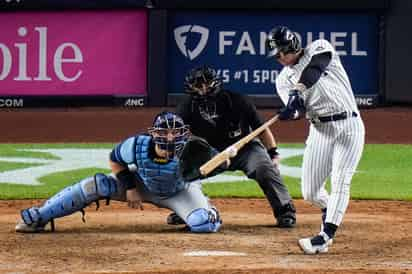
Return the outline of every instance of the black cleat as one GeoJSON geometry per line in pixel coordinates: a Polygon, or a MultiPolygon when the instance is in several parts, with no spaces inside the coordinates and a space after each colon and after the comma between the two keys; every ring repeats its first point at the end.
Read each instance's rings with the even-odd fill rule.
{"type": "Polygon", "coordinates": [[[172,225],[181,225],[186,224],[183,219],[174,212],[172,212],[172,213],[168,215],[167,220],[167,224],[172,225]]]}
{"type": "Polygon", "coordinates": [[[282,216],[284,217],[277,218],[277,226],[281,228],[291,228],[295,227],[296,223],[296,218],[293,216],[282,216]]]}
{"type": "Polygon", "coordinates": [[[291,200],[291,202],[282,207],[279,213],[276,217],[277,221],[277,226],[281,228],[291,228],[295,227],[296,223],[296,210],[292,202],[291,200]]]}

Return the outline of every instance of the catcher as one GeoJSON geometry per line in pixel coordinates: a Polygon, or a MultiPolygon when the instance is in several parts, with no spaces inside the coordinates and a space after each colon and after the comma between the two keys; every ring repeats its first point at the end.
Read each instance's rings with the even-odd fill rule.
{"type": "MultiPolygon", "coordinates": [[[[153,127],[149,129],[148,134],[137,135],[129,138],[114,147],[110,155],[110,166],[113,173],[108,176],[98,173],[75,184],[65,188],[46,201],[41,206],[28,208],[21,211],[21,219],[15,227],[16,232],[26,232],[31,233],[44,231],[46,226],[50,221],[52,231],[54,231],[54,219],[72,214],[79,211],[84,215],[84,208],[94,202],[98,205],[99,200],[106,199],[108,204],[109,199],[127,201],[129,207],[143,209],[142,202],[148,202],[160,207],[169,209],[176,213],[185,223],[191,232],[217,232],[222,224],[217,209],[210,204],[208,198],[203,194],[200,181],[188,183],[191,178],[196,180],[196,176],[192,177],[185,175],[193,175],[193,171],[181,170],[180,166],[190,166],[179,155],[189,155],[200,141],[195,139],[188,141],[190,137],[190,131],[179,116],[171,112],[162,112],[155,117],[153,127]]],[[[199,148],[206,148],[204,155],[213,156],[213,151],[203,146],[199,148]]],[[[197,168],[190,165],[194,170],[197,168]]]]}

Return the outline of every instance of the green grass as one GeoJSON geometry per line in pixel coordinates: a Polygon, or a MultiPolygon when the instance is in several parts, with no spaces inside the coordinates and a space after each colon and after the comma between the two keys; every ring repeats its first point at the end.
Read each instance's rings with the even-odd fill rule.
{"type": "MultiPolygon", "coordinates": [[[[411,181],[412,175],[412,145],[378,145],[366,145],[357,173],[353,176],[351,191],[351,197],[355,199],[379,199],[412,200],[412,185],[411,181]]],[[[109,169],[100,169],[91,168],[62,172],[56,172],[39,179],[42,184],[37,186],[31,186],[14,184],[0,183],[0,199],[47,198],[66,186],[76,182],[97,172],[109,173],[109,169]]],[[[0,144],[0,157],[22,157],[42,159],[59,159],[50,153],[21,151],[21,149],[68,148],[111,148],[114,144],[29,144],[25,145],[9,144],[0,144]]],[[[213,197],[263,197],[263,193],[255,181],[240,181],[239,182],[208,184],[204,184],[203,188],[208,196],[213,197]]],[[[300,179],[283,176],[284,180],[293,198],[301,198],[300,179]]],[[[6,162],[3,158],[0,162],[0,172],[19,169],[37,165],[33,163],[18,163],[11,160],[6,162]]],[[[301,166],[302,156],[282,160],[282,164],[293,166],[301,166]]],[[[282,144],[282,148],[303,148],[303,144],[282,144]]],[[[10,182],[18,182],[18,178],[10,178],[10,182]]],[[[231,175],[240,175],[240,172],[232,172],[231,175]]]]}
{"type": "Polygon", "coordinates": [[[49,159],[57,159],[59,158],[49,153],[43,152],[27,151],[21,150],[25,148],[31,148],[29,147],[20,147],[10,146],[2,144],[0,144],[0,157],[24,157],[28,158],[49,159]]]}
{"type": "Polygon", "coordinates": [[[80,169],[80,170],[65,172],[54,173],[44,177],[40,178],[41,185],[32,186],[11,184],[0,184],[0,199],[28,199],[47,198],[56,193],[60,190],[67,186],[93,175],[97,172],[109,173],[109,169],[80,169]]]}
{"type": "MultiPolygon", "coordinates": [[[[412,145],[381,145],[371,144],[366,145],[357,172],[352,179],[351,192],[351,197],[357,199],[382,199],[405,200],[412,200],[412,186],[411,182],[412,174],[412,145]]],[[[282,163],[292,166],[300,166],[302,162],[302,156],[285,159],[282,163]]],[[[330,182],[328,181],[327,189],[330,189],[330,182]]]]}
{"type": "Polygon", "coordinates": [[[43,164],[31,163],[26,163],[14,162],[0,161],[0,172],[2,172],[10,170],[15,170],[30,167],[35,166],[39,166],[43,164]]]}

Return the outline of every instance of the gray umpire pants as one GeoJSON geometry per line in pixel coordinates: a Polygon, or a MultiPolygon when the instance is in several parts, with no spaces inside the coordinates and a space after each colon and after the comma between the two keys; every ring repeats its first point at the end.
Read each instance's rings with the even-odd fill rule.
{"type": "Polygon", "coordinates": [[[270,204],[276,217],[278,216],[282,207],[289,203],[292,199],[280,175],[279,169],[273,165],[273,163],[268,154],[265,147],[258,140],[254,140],[247,144],[240,150],[235,158],[231,159],[231,165],[229,166],[229,170],[242,170],[248,177],[248,178],[256,180],[264,193],[270,204]]]}

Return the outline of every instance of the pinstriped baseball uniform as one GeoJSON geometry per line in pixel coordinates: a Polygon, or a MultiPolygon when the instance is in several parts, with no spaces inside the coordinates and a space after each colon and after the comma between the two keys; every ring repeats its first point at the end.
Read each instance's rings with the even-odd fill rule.
{"type": "Polygon", "coordinates": [[[316,40],[304,49],[304,53],[297,64],[284,67],[276,80],[276,85],[278,93],[285,105],[287,105],[289,92],[299,80],[302,72],[314,55],[327,52],[331,53],[331,60],[325,71],[317,82],[310,88],[302,92],[306,111],[306,117],[311,123],[303,159],[303,167],[301,187],[304,199],[310,201],[321,208],[327,208],[326,223],[332,223],[339,226],[343,218],[350,199],[350,183],[361,157],[363,151],[365,131],[348,77],[332,45],[327,40],[316,40]],[[348,118],[334,121],[323,122],[319,121],[318,117],[329,117],[333,115],[341,115],[345,112],[348,118]],[[327,177],[331,177],[331,193],[326,192],[325,185],[327,177]]]}

